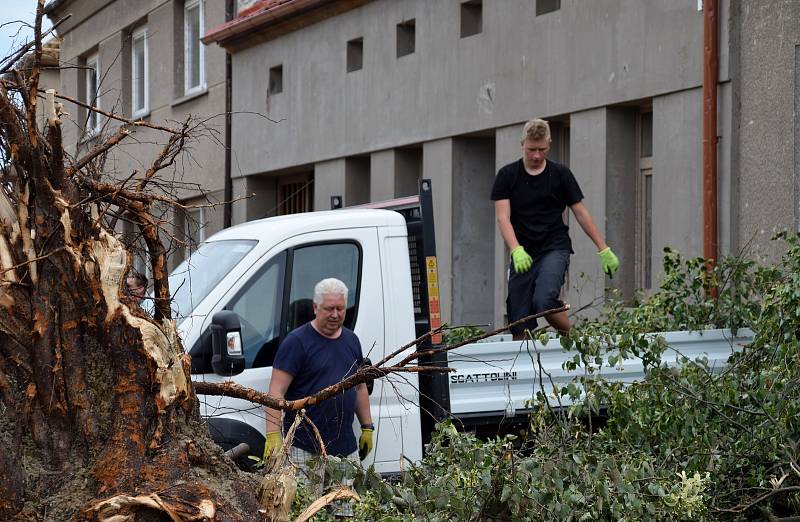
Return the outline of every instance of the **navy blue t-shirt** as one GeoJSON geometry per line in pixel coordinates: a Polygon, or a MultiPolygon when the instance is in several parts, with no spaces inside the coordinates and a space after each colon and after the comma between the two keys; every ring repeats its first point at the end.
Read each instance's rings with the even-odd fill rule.
{"type": "MultiPolygon", "coordinates": [[[[295,400],[309,396],[354,374],[363,362],[361,345],[354,332],[344,327],[338,339],[330,339],[323,336],[312,327],[310,322],[289,333],[278,349],[273,366],[292,375],[293,379],[285,395],[285,400],[295,400]]],[[[306,408],[306,414],[317,427],[329,455],[346,456],[356,451],[357,445],[352,426],[355,412],[356,389],[352,388],[321,403],[306,408]]],[[[309,424],[302,421],[295,434],[293,445],[312,453],[320,454],[317,440],[309,424]]],[[[285,412],[284,431],[288,430],[295,418],[296,412],[285,412]]]]}

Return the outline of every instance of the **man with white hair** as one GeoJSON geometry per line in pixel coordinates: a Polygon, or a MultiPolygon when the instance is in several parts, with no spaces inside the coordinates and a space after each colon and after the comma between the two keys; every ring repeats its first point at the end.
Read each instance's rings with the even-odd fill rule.
{"type": "MultiPolygon", "coordinates": [[[[278,349],[273,365],[269,396],[294,400],[310,396],[353,375],[363,363],[361,344],[354,332],[343,326],[346,314],[348,289],[342,281],[330,277],[317,283],[314,289],[313,310],[316,318],[289,333],[278,349]]],[[[368,392],[365,384],[360,384],[329,399],[306,408],[306,415],[318,429],[327,454],[348,459],[358,463],[360,453],[362,460],[373,448],[373,431],[368,392]],[[361,423],[361,433],[357,444],[352,426],[355,415],[361,423]]],[[[312,478],[312,484],[320,497],[324,483],[324,465],[317,459],[313,465],[308,462],[321,453],[318,440],[312,428],[304,420],[297,429],[289,453],[290,460],[312,478]]],[[[266,408],[267,438],[264,453],[264,459],[281,447],[281,415],[279,411],[266,408]]],[[[350,504],[338,504],[335,509],[336,516],[353,516],[350,504]]],[[[285,432],[293,422],[297,412],[285,412],[283,426],[285,432]]]]}

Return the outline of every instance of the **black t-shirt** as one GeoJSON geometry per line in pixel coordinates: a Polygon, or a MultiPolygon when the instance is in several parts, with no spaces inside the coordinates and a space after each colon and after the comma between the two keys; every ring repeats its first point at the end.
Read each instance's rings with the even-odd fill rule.
{"type": "Polygon", "coordinates": [[[532,257],[546,251],[561,249],[572,251],[568,228],[561,216],[567,207],[579,202],[584,198],[582,192],[573,174],[568,167],[548,160],[543,172],[535,176],[528,175],[521,159],[501,168],[496,177],[491,195],[493,201],[509,199],[511,210],[511,223],[518,241],[532,257]]]}

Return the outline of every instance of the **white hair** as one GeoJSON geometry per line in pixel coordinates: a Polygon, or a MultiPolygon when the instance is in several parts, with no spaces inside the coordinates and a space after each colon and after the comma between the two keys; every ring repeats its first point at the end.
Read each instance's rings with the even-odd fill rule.
{"type": "Polygon", "coordinates": [[[341,280],[334,278],[326,278],[317,283],[314,288],[314,295],[313,300],[316,305],[321,305],[323,301],[323,296],[328,294],[337,295],[342,295],[346,303],[348,296],[348,288],[341,280]]]}

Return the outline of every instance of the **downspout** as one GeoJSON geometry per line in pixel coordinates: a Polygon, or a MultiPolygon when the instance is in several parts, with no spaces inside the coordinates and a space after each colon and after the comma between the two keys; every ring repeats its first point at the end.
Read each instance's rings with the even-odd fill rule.
{"type": "Polygon", "coordinates": [[[717,101],[718,63],[718,0],[703,0],[704,35],[703,82],[703,223],[704,244],[703,255],[709,262],[709,270],[715,265],[718,257],[717,169],[717,101]]]}
{"type": "MultiPolygon", "coordinates": [[[[224,189],[223,199],[224,203],[223,216],[223,228],[229,228],[232,224],[232,202],[233,198],[231,173],[232,123],[232,61],[230,52],[226,50],[225,57],[225,138],[224,189]]],[[[225,7],[225,19],[227,23],[233,19],[234,7],[234,0],[226,0],[225,7]]]]}

